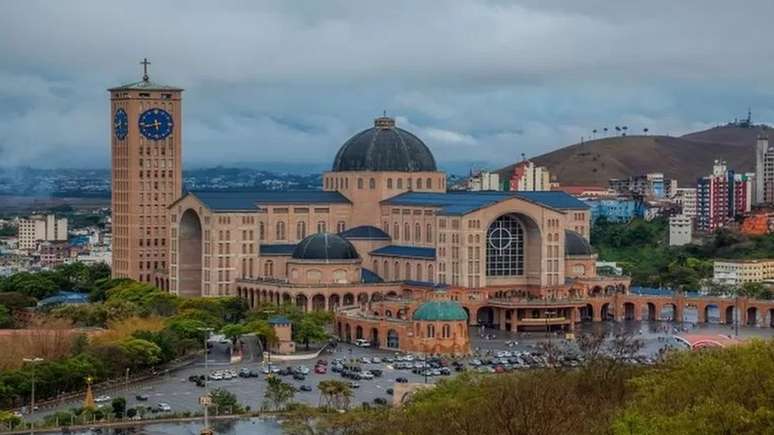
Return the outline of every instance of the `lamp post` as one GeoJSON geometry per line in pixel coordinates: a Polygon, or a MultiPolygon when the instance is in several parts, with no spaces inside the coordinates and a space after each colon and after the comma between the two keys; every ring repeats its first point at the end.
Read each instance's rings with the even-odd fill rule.
{"type": "Polygon", "coordinates": [[[35,374],[36,376],[35,368],[35,364],[43,361],[43,358],[36,357],[32,358],[23,358],[23,362],[32,364],[32,374],[31,397],[29,414],[30,418],[30,433],[32,434],[34,430],[34,423],[35,399],[35,374]]]}
{"type": "Polygon", "coordinates": [[[204,381],[205,393],[200,399],[200,403],[204,409],[204,426],[200,433],[203,435],[211,434],[213,433],[208,424],[208,407],[211,402],[208,389],[208,379],[209,375],[208,370],[208,341],[210,334],[214,328],[204,327],[202,328],[198,328],[199,331],[205,332],[204,339],[204,357],[205,377],[204,381]]]}

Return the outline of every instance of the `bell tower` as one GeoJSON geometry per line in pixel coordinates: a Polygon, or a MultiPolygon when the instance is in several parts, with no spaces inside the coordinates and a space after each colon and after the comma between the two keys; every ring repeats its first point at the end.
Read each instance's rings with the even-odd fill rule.
{"type": "Polygon", "coordinates": [[[145,59],[140,63],[143,67],[143,75],[140,81],[108,89],[110,96],[110,130],[112,181],[112,273],[114,278],[129,278],[154,285],[163,289],[168,289],[169,243],[169,220],[167,207],[181,195],[182,187],[181,150],[182,146],[182,89],[172,86],[163,85],[150,80],[148,71],[149,61],[145,59]]]}

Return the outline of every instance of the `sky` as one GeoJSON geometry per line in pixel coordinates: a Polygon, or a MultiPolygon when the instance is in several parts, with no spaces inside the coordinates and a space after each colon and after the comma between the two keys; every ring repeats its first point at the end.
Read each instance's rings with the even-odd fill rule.
{"type": "Polygon", "coordinates": [[[330,165],[337,149],[352,135],[370,126],[383,111],[397,119],[398,126],[414,132],[429,146],[441,166],[457,164],[497,168],[519,159],[521,154],[535,156],[579,141],[596,129],[626,124],[630,131],[678,135],[723,123],[752,110],[754,121],[774,123],[773,1],[657,0],[638,2],[611,0],[465,1],[461,0],[323,1],[44,1],[0,1],[0,165],[57,168],[103,168],[109,166],[109,87],[140,80],[142,58],[149,58],[152,81],[183,87],[183,159],[187,167],[284,162],[330,165]]]}

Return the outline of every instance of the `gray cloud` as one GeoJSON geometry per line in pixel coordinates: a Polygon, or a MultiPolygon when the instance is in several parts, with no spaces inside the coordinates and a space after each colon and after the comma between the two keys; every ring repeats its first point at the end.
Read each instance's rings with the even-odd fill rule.
{"type": "Polygon", "coordinates": [[[139,59],[147,56],[152,60],[151,73],[155,80],[184,87],[184,159],[190,165],[287,160],[329,162],[339,145],[385,110],[423,138],[441,161],[485,161],[494,166],[515,160],[522,153],[535,155],[576,141],[598,127],[626,124],[637,130],[678,134],[720,123],[752,106],[758,120],[774,120],[770,18],[774,2],[749,0],[743,6],[722,0],[623,2],[597,0],[453,1],[334,1],[320,2],[266,1],[260,2],[142,1],[120,4],[101,1],[46,1],[0,2],[0,164],[29,164],[37,166],[108,166],[108,87],[139,79],[139,59]]]}

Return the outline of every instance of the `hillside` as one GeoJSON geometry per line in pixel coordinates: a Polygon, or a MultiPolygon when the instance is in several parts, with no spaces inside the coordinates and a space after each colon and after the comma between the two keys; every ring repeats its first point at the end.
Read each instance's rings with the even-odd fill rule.
{"type": "MultiPolygon", "coordinates": [[[[731,126],[721,126],[679,137],[663,136],[644,136],[640,135],[609,137],[572,145],[541,155],[532,159],[536,164],[548,167],[552,175],[563,185],[592,185],[607,186],[608,179],[652,172],[663,172],[666,177],[678,179],[680,185],[694,185],[697,178],[708,173],[715,159],[726,160],[731,168],[743,172],[754,171],[754,148],[756,139],[761,132],[767,130],[767,126],[757,126],[753,128],[743,128],[731,126]]],[[[511,172],[514,163],[499,170],[502,177],[511,172]]]]}

